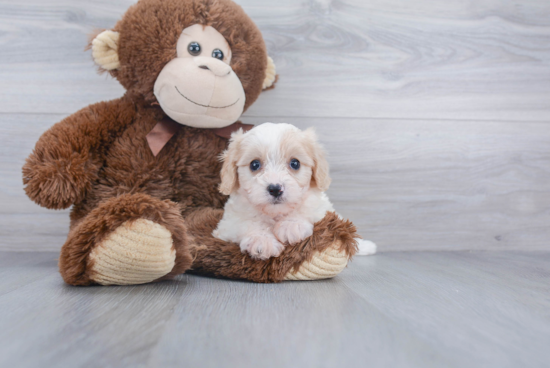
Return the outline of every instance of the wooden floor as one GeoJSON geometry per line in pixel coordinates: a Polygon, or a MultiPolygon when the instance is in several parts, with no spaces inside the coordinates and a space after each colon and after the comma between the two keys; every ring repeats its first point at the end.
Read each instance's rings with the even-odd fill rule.
{"type": "Polygon", "coordinates": [[[76,288],[64,285],[56,269],[56,253],[13,253],[0,253],[0,367],[240,367],[362,367],[466,367],[548,367],[550,354],[550,252],[397,252],[357,258],[341,275],[332,280],[312,282],[287,282],[276,285],[264,285],[183,275],[173,281],[141,286],[76,288]]]}

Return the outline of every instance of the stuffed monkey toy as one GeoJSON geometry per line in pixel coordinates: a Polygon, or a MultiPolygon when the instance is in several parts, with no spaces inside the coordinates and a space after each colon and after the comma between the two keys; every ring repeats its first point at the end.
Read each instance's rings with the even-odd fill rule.
{"type": "Polygon", "coordinates": [[[57,123],[42,135],[23,167],[23,180],[27,195],[39,205],[52,209],[71,208],[69,234],[60,254],[59,269],[65,282],[72,285],[124,285],[148,283],[188,272],[225,278],[250,280],[256,282],[327,278],[339,273],[356,251],[356,231],[352,224],[331,213],[315,225],[313,235],[300,243],[287,246],[280,257],[257,261],[240,252],[238,245],[216,239],[211,235],[221,217],[226,197],[219,192],[221,162],[218,157],[226,149],[231,132],[246,126],[237,121],[263,90],[273,87],[276,78],[275,66],[269,57],[260,31],[239,6],[229,0],[141,0],[130,8],[113,29],[98,34],[91,43],[93,57],[100,69],[118,80],[127,91],[122,98],[91,105],[57,123]]]}

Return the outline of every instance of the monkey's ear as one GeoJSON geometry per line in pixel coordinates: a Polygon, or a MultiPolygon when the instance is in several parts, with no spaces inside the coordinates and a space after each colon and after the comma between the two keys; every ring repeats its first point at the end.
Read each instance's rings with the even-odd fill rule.
{"type": "Polygon", "coordinates": [[[266,77],[265,77],[262,88],[264,90],[274,87],[274,84],[276,80],[277,75],[276,74],[276,67],[272,58],[268,56],[267,59],[266,77]]]}
{"type": "Polygon", "coordinates": [[[92,55],[96,64],[103,70],[110,71],[120,68],[120,63],[118,53],[119,33],[109,30],[105,30],[94,38],[91,44],[92,46],[92,55]]]}

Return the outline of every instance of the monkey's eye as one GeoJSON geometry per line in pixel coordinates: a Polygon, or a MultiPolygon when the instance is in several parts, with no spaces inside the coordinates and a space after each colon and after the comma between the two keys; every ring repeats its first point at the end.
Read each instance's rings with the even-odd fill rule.
{"type": "Polygon", "coordinates": [[[191,55],[196,56],[200,54],[201,52],[201,47],[199,43],[197,42],[191,42],[188,46],[188,51],[191,55]]]}
{"type": "Polygon", "coordinates": [[[212,57],[216,58],[220,60],[223,60],[224,56],[223,52],[219,49],[214,49],[212,53],[212,57]]]}
{"type": "Polygon", "coordinates": [[[300,166],[300,162],[296,159],[291,159],[290,163],[290,167],[294,170],[299,170],[300,166]]]}
{"type": "Polygon", "coordinates": [[[253,160],[250,164],[250,170],[254,172],[260,169],[261,168],[261,164],[259,160],[253,160]]]}

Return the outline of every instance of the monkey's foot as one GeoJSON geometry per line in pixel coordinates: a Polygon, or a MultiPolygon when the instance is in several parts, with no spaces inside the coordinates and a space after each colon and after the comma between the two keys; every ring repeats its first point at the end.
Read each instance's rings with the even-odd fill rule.
{"type": "Polygon", "coordinates": [[[89,267],[91,268],[90,279],[102,285],[127,285],[147,283],[158,279],[170,273],[175,264],[176,252],[173,246],[172,235],[168,229],[161,225],[152,221],[143,219],[138,219],[133,221],[127,221],[112,232],[91,251],[89,258],[89,267]]]}
{"type": "Polygon", "coordinates": [[[284,280],[312,280],[332,278],[339,274],[347,266],[350,256],[341,250],[341,241],[338,240],[331,246],[321,252],[315,252],[311,260],[302,264],[297,271],[291,271],[285,276],[284,280]]]}

